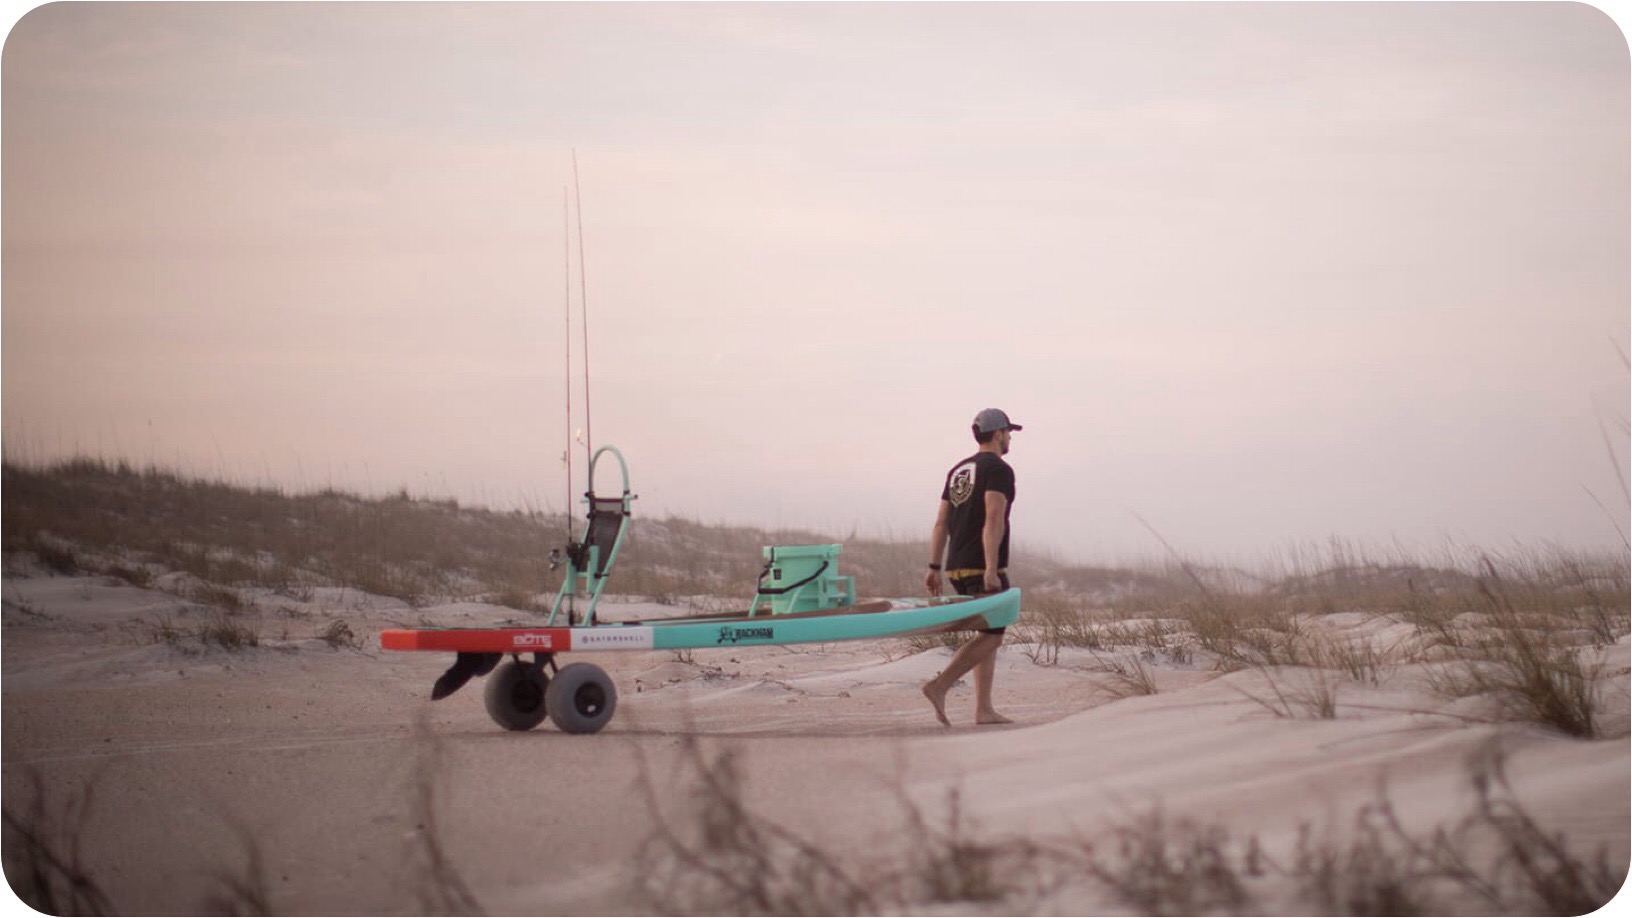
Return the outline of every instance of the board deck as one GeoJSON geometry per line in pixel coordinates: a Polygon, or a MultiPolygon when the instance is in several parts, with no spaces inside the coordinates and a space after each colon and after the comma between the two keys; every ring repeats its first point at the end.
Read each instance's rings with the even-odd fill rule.
{"type": "Polygon", "coordinates": [[[698,616],[600,624],[594,626],[440,629],[391,629],[380,632],[381,647],[387,650],[498,653],[553,653],[597,650],[626,651],[823,642],[994,628],[1012,624],[1020,609],[1020,590],[1012,589],[987,596],[880,600],[836,609],[784,614],[698,616]]]}

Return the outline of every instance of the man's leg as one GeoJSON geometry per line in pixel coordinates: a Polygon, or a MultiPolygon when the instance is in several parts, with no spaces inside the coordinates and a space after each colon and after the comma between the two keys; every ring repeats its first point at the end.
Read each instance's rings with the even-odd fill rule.
{"type": "MultiPolygon", "coordinates": [[[[956,652],[946,668],[923,686],[922,691],[934,706],[937,718],[942,724],[951,726],[944,710],[945,697],[950,688],[966,673],[980,664],[988,656],[995,667],[995,652],[1002,639],[1001,635],[981,633],[963,644],[956,652]]],[[[987,679],[988,695],[986,707],[990,707],[989,689],[990,677],[988,672],[987,679]]],[[[977,672],[977,694],[979,676],[977,672]]]]}
{"type": "Polygon", "coordinates": [[[1012,720],[998,713],[993,706],[992,698],[996,659],[1002,635],[984,635],[980,636],[997,638],[987,653],[979,659],[974,668],[976,697],[976,724],[995,724],[1012,723],[1012,720]]]}

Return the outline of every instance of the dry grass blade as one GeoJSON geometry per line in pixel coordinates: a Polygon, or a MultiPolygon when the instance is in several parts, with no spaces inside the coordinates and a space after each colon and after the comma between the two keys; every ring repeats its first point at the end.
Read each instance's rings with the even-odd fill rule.
{"type": "Polygon", "coordinates": [[[232,825],[244,860],[239,866],[218,868],[211,876],[217,887],[203,902],[201,911],[210,914],[241,916],[264,916],[273,914],[266,870],[260,846],[253,832],[235,821],[232,825]]]}
{"type": "Polygon", "coordinates": [[[1377,826],[1362,814],[1357,823],[1357,835],[1347,846],[1328,839],[1317,843],[1308,824],[1301,828],[1290,874],[1297,883],[1298,897],[1309,905],[1313,913],[1337,915],[1417,915],[1434,913],[1424,889],[1425,878],[1407,857],[1391,847],[1377,826]]]}
{"type": "Polygon", "coordinates": [[[455,867],[443,847],[437,821],[436,793],[445,768],[443,741],[431,730],[422,718],[416,726],[417,753],[415,763],[410,811],[416,826],[415,849],[408,855],[419,862],[417,895],[425,914],[440,915],[481,915],[483,910],[474,894],[455,867]]]}
{"type": "Polygon", "coordinates": [[[969,902],[994,903],[1022,895],[1041,896],[1053,885],[1044,870],[1053,858],[1049,850],[1027,838],[980,839],[981,832],[965,814],[960,787],[949,788],[946,795],[946,819],[938,824],[925,817],[923,810],[909,798],[898,783],[896,795],[906,815],[909,838],[907,862],[898,872],[894,884],[900,904],[969,902]]]}
{"type": "Polygon", "coordinates": [[[1535,914],[1583,915],[1600,909],[1617,895],[1627,877],[1626,867],[1612,868],[1606,848],[1601,848],[1589,861],[1577,857],[1571,850],[1563,833],[1547,833],[1517,801],[1505,773],[1505,760],[1495,746],[1473,766],[1473,783],[1478,796],[1478,817],[1494,829],[1500,843],[1502,875],[1515,887],[1514,896],[1524,911],[1535,914]]]}
{"type": "Polygon", "coordinates": [[[691,787],[689,806],[679,819],[665,814],[643,755],[636,749],[640,788],[651,814],[652,833],[638,851],[634,872],[643,898],[656,911],[675,914],[775,914],[814,915],[896,913],[949,903],[1034,902],[1058,885],[1047,869],[1058,858],[1033,840],[1010,837],[986,839],[965,812],[961,791],[949,789],[945,819],[932,819],[908,796],[899,778],[893,789],[905,815],[905,841],[859,868],[838,852],[776,824],[748,807],[739,752],[728,748],[711,755],[704,752],[696,739],[687,735],[680,744],[684,779],[691,787]]]}
{"type": "Polygon", "coordinates": [[[188,653],[197,653],[212,646],[231,652],[241,651],[247,648],[259,646],[261,636],[255,627],[216,608],[209,612],[203,620],[185,624],[169,615],[161,615],[138,623],[132,627],[137,639],[147,643],[164,644],[188,653]]]}
{"type": "Polygon", "coordinates": [[[212,613],[208,619],[197,626],[196,634],[202,644],[213,644],[229,651],[235,651],[259,645],[259,633],[255,628],[223,612],[217,611],[212,613]]]}
{"type": "Polygon", "coordinates": [[[37,771],[29,771],[30,796],[27,810],[22,815],[8,808],[3,811],[5,873],[18,897],[32,908],[49,915],[106,915],[114,912],[110,898],[88,870],[82,848],[94,802],[94,779],[69,793],[59,805],[53,807],[47,799],[43,780],[37,771]]]}
{"type": "Polygon", "coordinates": [[[1112,844],[1079,843],[1077,859],[1085,873],[1103,885],[1119,904],[1140,914],[1275,913],[1394,915],[1467,913],[1577,915],[1593,912],[1615,898],[1627,873],[1625,864],[1612,864],[1604,846],[1588,859],[1577,855],[1562,834],[1546,832],[1520,804],[1503,776],[1500,749],[1492,744],[1469,771],[1478,800],[1471,814],[1422,834],[1406,829],[1382,787],[1376,800],[1357,809],[1350,832],[1317,834],[1305,822],[1285,867],[1264,854],[1255,837],[1234,838],[1224,827],[1169,820],[1158,807],[1110,831],[1112,844]],[[1275,902],[1270,889],[1256,885],[1260,878],[1277,876],[1290,880],[1291,901],[1275,902]]]}
{"type": "Polygon", "coordinates": [[[333,649],[357,649],[361,648],[361,643],[347,622],[342,619],[334,619],[330,623],[319,637],[333,649]]]}
{"type": "Polygon", "coordinates": [[[1100,663],[1111,677],[1111,683],[1102,689],[1114,699],[1119,699],[1157,694],[1159,690],[1155,680],[1154,674],[1140,654],[1132,654],[1123,659],[1106,660],[1096,656],[1100,663]]]}
{"type": "Polygon", "coordinates": [[[643,757],[640,761],[640,786],[652,817],[653,833],[640,848],[636,860],[641,895],[658,911],[674,914],[708,914],[843,915],[876,913],[880,905],[867,884],[858,880],[828,852],[752,812],[746,805],[742,777],[736,753],[729,749],[709,757],[692,736],[686,736],[681,743],[682,758],[694,779],[691,817],[678,826],[665,817],[643,757]]]}
{"type": "Polygon", "coordinates": [[[940,649],[955,649],[968,640],[969,634],[961,632],[944,631],[934,633],[913,635],[905,639],[905,643],[912,653],[920,653],[940,649]]]}
{"type": "Polygon", "coordinates": [[[1480,587],[1488,608],[1494,633],[1470,647],[1478,656],[1452,664],[1435,674],[1435,688],[1450,697],[1479,694],[1492,696],[1510,716],[1551,726],[1573,736],[1591,739],[1601,734],[1597,723],[1601,666],[1584,664],[1575,649],[1562,643],[1553,627],[1534,627],[1518,607],[1491,565],[1486,580],[1480,587]]]}
{"type": "Polygon", "coordinates": [[[1158,806],[1129,824],[1115,828],[1109,852],[1091,843],[1081,843],[1081,864],[1086,873],[1104,885],[1119,902],[1142,915],[1192,915],[1219,912],[1238,914],[1254,910],[1254,901],[1243,880],[1249,858],[1234,852],[1227,832],[1219,826],[1200,827],[1183,819],[1173,823],[1158,806]]]}

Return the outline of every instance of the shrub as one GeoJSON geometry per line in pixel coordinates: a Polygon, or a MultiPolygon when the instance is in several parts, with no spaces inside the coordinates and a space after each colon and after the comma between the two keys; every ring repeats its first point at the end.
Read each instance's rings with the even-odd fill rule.
{"type": "Polygon", "coordinates": [[[119,579],[132,586],[140,588],[148,588],[152,585],[154,578],[152,572],[143,566],[132,566],[121,564],[115,564],[106,569],[108,574],[119,579]]]}
{"type": "Polygon", "coordinates": [[[203,645],[214,644],[228,651],[237,651],[245,648],[259,646],[259,635],[255,629],[224,613],[217,612],[196,626],[195,634],[203,645]]]}
{"type": "Polygon", "coordinates": [[[190,598],[199,603],[215,607],[230,612],[239,612],[246,608],[244,601],[236,590],[226,587],[206,583],[197,586],[191,592],[190,598]]]}
{"type": "Polygon", "coordinates": [[[1481,594],[1490,610],[1491,634],[1466,645],[1475,656],[1452,663],[1436,672],[1433,686],[1442,693],[1456,698],[1476,694],[1493,696],[1508,716],[1548,725],[1574,736],[1590,739],[1598,736],[1599,686],[1601,666],[1585,665],[1576,649],[1563,643],[1554,627],[1530,627],[1536,623],[1523,614],[1492,569],[1490,581],[1481,585],[1481,594]]]}
{"type": "Polygon", "coordinates": [[[139,620],[133,627],[138,640],[153,644],[164,644],[188,653],[195,653],[212,645],[231,652],[259,645],[259,634],[255,628],[220,610],[216,610],[203,619],[189,623],[179,622],[171,615],[160,615],[150,619],[139,620]]]}
{"type": "Polygon", "coordinates": [[[1110,684],[1104,688],[1114,699],[1157,694],[1158,690],[1153,673],[1141,656],[1135,653],[1119,660],[1115,659],[1108,661],[1101,659],[1101,664],[1112,677],[1110,684]]]}
{"type": "Polygon", "coordinates": [[[360,646],[360,642],[346,621],[339,618],[331,621],[325,630],[320,636],[330,647],[337,650],[344,648],[355,649],[360,646]]]}

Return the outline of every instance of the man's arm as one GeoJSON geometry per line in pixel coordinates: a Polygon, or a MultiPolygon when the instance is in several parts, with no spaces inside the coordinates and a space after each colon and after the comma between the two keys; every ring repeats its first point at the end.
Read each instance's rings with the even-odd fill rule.
{"type": "Polygon", "coordinates": [[[950,502],[942,500],[939,505],[930,540],[930,560],[925,579],[925,585],[931,595],[940,595],[942,588],[941,568],[944,563],[944,558],[948,536],[948,523],[950,511],[950,502]]]}
{"type": "Polygon", "coordinates": [[[1005,517],[1008,500],[1003,493],[988,490],[985,494],[985,519],[982,531],[982,544],[985,563],[984,578],[984,587],[987,592],[998,592],[1001,588],[1001,582],[998,576],[1000,547],[1005,534],[1005,517]]]}

